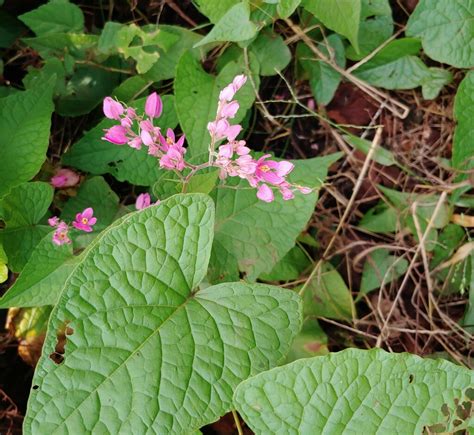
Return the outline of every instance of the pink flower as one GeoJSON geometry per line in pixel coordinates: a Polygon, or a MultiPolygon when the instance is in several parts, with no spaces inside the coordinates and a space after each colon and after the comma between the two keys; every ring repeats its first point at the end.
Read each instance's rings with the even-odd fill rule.
{"type": "Polygon", "coordinates": [[[281,184],[285,181],[284,177],[290,173],[293,170],[294,166],[291,162],[283,161],[279,162],[271,160],[266,160],[271,156],[268,154],[263,156],[257,160],[257,165],[255,173],[256,181],[263,181],[275,185],[281,184]]]}
{"type": "Polygon", "coordinates": [[[228,118],[234,118],[239,108],[239,104],[237,101],[233,101],[229,103],[224,102],[220,105],[219,110],[219,114],[221,117],[228,118]]]}
{"type": "Polygon", "coordinates": [[[233,84],[229,84],[223,89],[221,91],[219,95],[219,100],[224,101],[230,101],[232,100],[234,96],[236,91],[235,90],[233,84]]]}
{"type": "Polygon", "coordinates": [[[274,199],[274,195],[272,189],[265,184],[261,184],[258,189],[257,192],[257,197],[261,200],[268,203],[273,201],[274,199]]]}
{"type": "Polygon", "coordinates": [[[295,186],[300,192],[304,194],[308,194],[312,193],[313,189],[309,188],[310,187],[300,186],[295,186]]]}
{"type": "Polygon", "coordinates": [[[294,198],[294,194],[290,187],[292,186],[289,183],[285,182],[278,186],[284,200],[290,200],[294,198]]]}
{"type": "Polygon", "coordinates": [[[120,116],[124,113],[124,108],[121,104],[110,97],[106,97],[103,101],[103,111],[106,117],[110,119],[120,120],[120,116]]]}
{"type": "Polygon", "coordinates": [[[48,219],[48,224],[52,227],[56,227],[59,223],[59,218],[56,216],[55,216],[48,219]]]}
{"type": "Polygon", "coordinates": [[[170,147],[166,153],[160,159],[160,166],[167,169],[176,169],[180,171],[184,169],[185,165],[183,156],[185,149],[183,148],[179,149],[176,147],[170,147]]]}
{"type": "Polygon", "coordinates": [[[154,92],[148,96],[146,100],[145,107],[145,113],[151,118],[157,118],[161,116],[163,105],[162,101],[159,95],[155,92],[154,92]]]}
{"type": "Polygon", "coordinates": [[[143,193],[139,195],[138,196],[136,200],[135,205],[135,206],[137,210],[141,210],[150,206],[151,204],[151,198],[149,194],[147,193],[143,193]]]}
{"type": "Polygon", "coordinates": [[[62,168],[51,178],[50,182],[53,187],[57,188],[70,187],[74,186],[79,183],[80,177],[77,173],[69,169],[62,168]]]}
{"type": "Polygon", "coordinates": [[[141,137],[140,136],[136,136],[136,137],[129,141],[128,144],[131,148],[138,149],[138,150],[141,149],[142,141],[141,137]]]}
{"type": "Polygon", "coordinates": [[[57,227],[53,234],[52,241],[57,245],[70,244],[71,242],[70,237],[69,239],[68,234],[69,228],[67,224],[61,221],[57,226],[57,227]]]}
{"type": "Polygon", "coordinates": [[[183,147],[185,139],[184,133],[176,142],[176,137],[174,132],[171,128],[167,128],[166,139],[160,132],[158,136],[163,150],[165,153],[172,147],[177,149],[184,154],[186,150],[183,147]]]}
{"type": "Polygon", "coordinates": [[[129,140],[127,136],[127,132],[126,128],[120,125],[116,125],[104,131],[107,133],[101,138],[110,142],[117,145],[121,145],[126,144],[129,140]]]}
{"type": "Polygon", "coordinates": [[[72,222],[72,224],[75,228],[87,232],[93,232],[92,226],[96,223],[97,219],[93,215],[93,209],[89,207],[85,209],[82,213],[77,213],[75,221],[72,222]]]}

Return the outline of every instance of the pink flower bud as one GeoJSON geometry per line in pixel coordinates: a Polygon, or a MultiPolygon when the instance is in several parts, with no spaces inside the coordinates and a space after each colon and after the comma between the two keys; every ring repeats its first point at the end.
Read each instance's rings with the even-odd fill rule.
{"type": "Polygon", "coordinates": [[[143,193],[139,195],[138,196],[136,200],[135,205],[135,206],[137,210],[141,210],[150,206],[151,202],[151,198],[149,194],[147,193],[143,193]]]}
{"type": "Polygon", "coordinates": [[[292,162],[284,161],[280,161],[282,162],[278,162],[278,166],[276,169],[277,176],[284,177],[291,172],[294,168],[294,164],[290,163],[292,162]]]}
{"type": "Polygon", "coordinates": [[[133,122],[129,117],[125,117],[120,120],[120,124],[124,127],[129,128],[132,126],[133,122]]]}
{"type": "Polygon", "coordinates": [[[155,92],[154,92],[148,96],[146,100],[145,107],[145,113],[151,118],[157,118],[161,115],[163,107],[162,101],[159,95],[155,92]]]}
{"type": "Polygon", "coordinates": [[[233,145],[228,143],[219,147],[219,157],[228,158],[228,159],[232,158],[233,154],[233,145]]]}
{"type": "Polygon", "coordinates": [[[140,137],[144,145],[149,146],[153,144],[154,143],[153,139],[151,135],[148,131],[144,130],[142,130],[140,134],[140,137]]]}
{"type": "Polygon", "coordinates": [[[54,216],[48,219],[48,224],[52,227],[56,227],[59,223],[59,218],[56,216],[54,216]]]}
{"type": "Polygon", "coordinates": [[[232,125],[227,128],[225,132],[225,135],[229,141],[234,141],[235,139],[239,134],[242,129],[241,125],[237,125],[232,125]]]}
{"type": "Polygon", "coordinates": [[[120,125],[117,125],[112,127],[107,130],[105,130],[106,133],[102,139],[110,142],[117,145],[122,145],[127,143],[128,139],[126,135],[126,128],[120,125]]]}
{"type": "Polygon", "coordinates": [[[74,186],[79,183],[80,179],[79,175],[73,171],[69,169],[65,168],[61,169],[52,177],[50,182],[53,187],[58,188],[70,187],[74,186]]]}
{"type": "Polygon", "coordinates": [[[106,97],[103,101],[103,111],[106,117],[110,119],[112,119],[119,120],[124,111],[124,108],[121,104],[110,97],[106,97]]]}
{"type": "Polygon", "coordinates": [[[239,108],[239,103],[236,101],[231,101],[233,102],[223,104],[220,111],[220,116],[227,118],[234,118],[239,108]]]}
{"type": "Polygon", "coordinates": [[[301,186],[300,186],[296,186],[299,191],[304,194],[309,194],[314,190],[310,188],[309,187],[301,186]]]}
{"type": "Polygon", "coordinates": [[[237,75],[233,80],[232,84],[234,88],[235,92],[236,92],[246,83],[247,79],[248,78],[244,75],[237,75]]]}
{"type": "Polygon", "coordinates": [[[220,92],[219,96],[219,100],[224,101],[231,101],[233,98],[235,94],[235,90],[233,85],[231,84],[227,86],[220,92]]]}

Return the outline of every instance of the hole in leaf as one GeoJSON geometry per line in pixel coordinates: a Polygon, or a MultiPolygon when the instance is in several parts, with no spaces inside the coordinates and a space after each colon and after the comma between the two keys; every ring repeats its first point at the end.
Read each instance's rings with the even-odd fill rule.
{"type": "Polygon", "coordinates": [[[414,378],[413,374],[410,374],[409,377],[409,381],[410,385],[412,382],[413,384],[414,378]]]}
{"type": "Polygon", "coordinates": [[[39,386],[38,385],[34,385],[33,384],[32,389],[35,390],[39,389],[39,386]]]}
{"type": "Polygon", "coordinates": [[[59,330],[57,334],[57,339],[54,352],[50,353],[49,357],[55,364],[59,365],[64,362],[64,357],[66,341],[66,335],[72,335],[75,331],[67,325],[71,322],[66,320],[63,325],[59,330]]]}
{"type": "Polygon", "coordinates": [[[465,393],[466,397],[470,400],[474,400],[474,388],[468,388],[465,393]]]}

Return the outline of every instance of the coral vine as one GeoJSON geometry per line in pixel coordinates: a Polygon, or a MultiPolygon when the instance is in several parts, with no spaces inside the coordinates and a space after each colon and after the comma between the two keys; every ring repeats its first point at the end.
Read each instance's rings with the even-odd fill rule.
{"type": "MultiPolygon", "coordinates": [[[[173,130],[168,127],[165,138],[158,127],[154,126],[153,120],[161,116],[163,108],[161,97],[155,92],[147,97],[145,104],[145,115],[139,116],[134,108],[129,107],[107,96],[103,102],[103,110],[106,117],[120,122],[106,130],[102,139],[117,145],[127,145],[138,150],[144,146],[148,148],[148,154],[158,158],[160,167],[180,173],[187,169],[191,171],[184,178],[185,183],[199,170],[208,167],[216,167],[220,169],[219,176],[221,180],[231,177],[239,177],[247,180],[249,184],[257,189],[257,196],[261,201],[270,202],[274,200],[273,188],[279,191],[285,201],[293,199],[295,190],[307,195],[312,189],[302,186],[290,184],[286,178],[294,168],[293,164],[287,161],[271,161],[269,153],[255,160],[250,154],[251,151],[244,140],[236,140],[243,127],[239,124],[231,124],[230,120],[235,117],[239,109],[239,102],[233,97],[245,85],[247,78],[243,75],[238,75],[220,92],[216,118],[208,124],[207,128],[211,138],[209,146],[209,161],[197,167],[185,161],[186,148],[184,147],[185,135],[177,139],[173,130]],[[216,151],[216,145],[223,142],[216,151]]],[[[137,208],[142,208],[148,202],[141,199],[137,208]]]]}

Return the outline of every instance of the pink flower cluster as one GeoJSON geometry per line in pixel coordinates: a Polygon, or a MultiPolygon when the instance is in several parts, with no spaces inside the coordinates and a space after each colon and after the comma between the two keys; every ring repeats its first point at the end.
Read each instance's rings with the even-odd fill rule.
{"type": "MultiPolygon", "coordinates": [[[[48,222],[50,226],[55,228],[52,239],[53,243],[57,245],[69,244],[72,242],[69,235],[70,226],[56,216],[49,218],[48,222]]],[[[97,220],[93,215],[93,209],[89,207],[82,212],[77,214],[75,219],[72,223],[72,226],[77,229],[86,232],[92,232],[93,228],[92,227],[96,224],[97,220]]]]}
{"type": "MultiPolygon", "coordinates": [[[[209,163],[195,166],[185,162],[184,134],[178,140],[172,129],[168,129],[165,137],[161,132],[161,128],[153,126],[153,119],[161,115],[163,107],[161,99],[155,92],[148,96],[145,106],[146,117],[140,117],[133,108],[127,107],[110,97],[104,99],[103,110],[106,117],[118,121],[120,124],[107,129],[103,139],[118,145],[128,144],[132,148],[140,149],[142,145],[148,147],[148,154],[158,157],[161,167],[180,171],[187,169],[191,171],[186,180],[198,170],[211,166],[220,168],[220,178],[235,177],[246,179],[251,186],[257,188],[257,196],[261,201],[270,202],[274,200],[274,190],[278,190],[285,201],[294,198],[294,192],[299,191],[304,194],[310,193],[312,189],[302,186],[290,184],[286,178],[294,168],[293,164],[287,161],[271,161],[269,153],[256,160],[250,155],[250,151],[244,140],[236,140],[243,127],[238,124],[231,125],[230,120],[236,117],[240,104],[234,99],[235,95],[245,84],[247,79],[245,75],[239,75],[220,92],[218,106],[215,120],[208,123],[207,128],[211,138],[209,149],[209,163]],[[224,141],[224,143],[215,152],[215,146],[224,141]]],[[[142,194],[137,199],[136,208],[141,209],[151,205],[149,194],[142,194]]]]}
{"type": "Polygon", "coordinates": [[[145,104],[145,117],[138,116],[134,108],[127,107],[110,97],[106,97],[103,102],[103,112],[107,118],[119,121],[119,125],[115,125],[105,131],[103,139],[117,145],[123,145],[128,144],[131,148],[140,149],[144,146],[148,148],[148,154],[152,155],[159,158],[160,166],[167,169],[175,169],[180,171],[185,168],[184,155],[186,150],[183,146],[185,138],[183,134],[177,141],[174,132],[170,129],[167,130],[166,137],[162,135],[161,129],[153,124],[153,120],[161,116],[163,108],[162,100],[158,94],[154,92],[147,97],[145,104]]]}
{"type": "Polygon", "coordinates": [[[269,153],[256,160],[250,156],[250,150],[246,145],[245,140],[235,140],[242,128],[239,124],[231,125],[229,119],[234,118],[239,108],[239,102],[233,99],[236,93],[245,83],[247,79],[243,74],[235,77],[232,83],[227,86],[220,92],[216,120],[208,124],[208,130],[211,136],[211,143],[214,144],[226,138],[227,142],[219,147],[214,165],[220,167],[220,179],[237,176],[247,180],[251,186],[257,188],[257,196],[261,201],[270,202],[274,201],[274,194],[271,186],[279,190],[284,200],[294,199],[294,190],[298,190],[304,194],[310,193],[312,189],[302,186],[292,185],[286,180],[286,176],[293,170],[294,165],[287,161],[279,161],[269,160],[269,153]]]}

